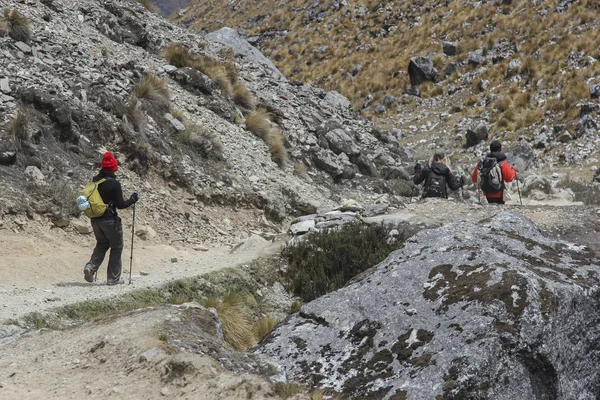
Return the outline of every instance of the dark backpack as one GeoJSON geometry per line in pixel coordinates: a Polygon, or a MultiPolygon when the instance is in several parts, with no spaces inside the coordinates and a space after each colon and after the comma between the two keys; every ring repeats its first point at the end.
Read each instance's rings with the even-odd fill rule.
{"type": "Polygon", "coordinates": [[[482,191],[486,193],[494,193],[500,191],[504,188],[501,167],[496,158],[485,156],[478,162],[478,176],[477,181],[482,191]]]}
{"type": "Polygon", "coordinates": [[[426,184],[425,197],[437,197],[446,198],[446,176],[437,174],[437,173],[430,169],[426,184]]]}

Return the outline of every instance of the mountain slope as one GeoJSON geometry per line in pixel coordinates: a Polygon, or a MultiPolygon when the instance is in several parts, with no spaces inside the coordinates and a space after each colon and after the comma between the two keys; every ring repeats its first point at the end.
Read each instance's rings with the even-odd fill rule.
{"type": "MultiPolygon", "coordinates": [[[[74,194],[97,170],[101,154],[107,149],[116,153],[121,163],[120,175],[127,191],[143,189],[142,197],[153,210],[177,210],[179,229],[191,229],[207,237],[219,236],[215,227],[205,232],[198,212],[205,205],[264,210],[266,217],[277,223],[289,215],[330,203],[335,191],[340,198],[371,196],[372,185],[378,183],[383,164],[375,165],[375,157],[389,154],[388,163],[401,165],[402,154],[396,145],[384,144],[372,135],[372,125],[348,109],[344,97],[287,81],[243,40],[226,34],[208,40],[194,35],[147,11],[139,2],[79,0],[75,2],[56,0],[24,4],[1,0],[0,7],[10,11],[6,21],[12,24],[10,15],[20,16],[23,26],[30,24],[31,35],[17,40],[5,30],[0,38],[2,93],[0,97],[0,154],[2,214],[48,215],[58,226],[68,226],[70,217],[78,215],[73,206],[74,194]],[[262,110],[264,133],[246,119],[262,110]],[[356,178],[354,187],[343,183],[356,178]],[[178,55],[188,61],[184,67],[178,55]]],[[[174,225],[169,211],[151,214],[155,226],[168,231],[174,225]]]]}
{"type": "Polygon", "coordinates": [[[557,0],[488,2],[422,0],[415,2],[398,1],[377,2],[358,0],[310,3],[294,0],[279,2],[246,1],[224,2],[195,0],[191,2],[186,11],[177,21],[196,29],[212,30],[224,26],[243,28],[267,56],[271,58],[288,78],[313,83],[327,89],[335,89],[352,100],[354,106],[367,112],[402,111],[402,102],[395,100],[411,85],[407,70],[411,57],[431,55],[438,72],[437,84],[427,82],[421,86],[422,97],[440,97],[465,88],[469,95],[454,99],[454,103],[495,108],[493,119],[503,131],[515,131],[542,120],[573,121],[579,112],[576,103],[590,100],[590,87],[600,82],[599,50],[593,38],[598,27],[599,5],[593,1],[566,2],[557,0]],[[448,46],[444,55],[443,42],[455,42],[448,46]]]}

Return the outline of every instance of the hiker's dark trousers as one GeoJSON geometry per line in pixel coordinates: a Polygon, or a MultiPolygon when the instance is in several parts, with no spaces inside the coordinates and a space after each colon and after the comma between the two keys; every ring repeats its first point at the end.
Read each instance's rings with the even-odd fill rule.
{"type": "Polygon", "coordinates": [[[110,248],[110,253],[107,271],[107,280],[115,282],[119,280],[121,276],[122,266],[121,257],[123,249],[123,234],[121,220],[119,217],[112,219],[91,219],[93,229],[97,242],[90,260],[89,264],[95,273],[102,263],[109,248],[110,248]]]}

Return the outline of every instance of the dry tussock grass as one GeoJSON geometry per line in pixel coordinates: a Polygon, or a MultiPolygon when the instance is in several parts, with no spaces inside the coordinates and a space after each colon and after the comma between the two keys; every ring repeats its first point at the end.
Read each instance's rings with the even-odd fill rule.
{"type": "Polygon", "coordinates": [[[255,107],[257,102],[255,96],[248,89],[244,83],[238,80],[233,86],[233,99],[235,103],[252,111],[255,107]]]}
{"type": "Polygon", "coordinates": [[[274,328],[279,322],[279,320],[271,316],[267,316],[257,321],[253,324],[254,334],[257,341],[259,341],[274,329],[274,328]]]}
{"type": "Polygon", "coordinates": [[[247,129],[258,136],[264,140],[268,133],[271,128],[270,115],[266,109],[261,107],[251,112],[246,118],[245,122],[247,129]]]}
{"type": "Polygon", "coordinates": [[[146,74],[134,88],[134,94],[139,99],[145,99],[162,104],[169,104],[170,100],[168,87],[165,81],[153,74],[146,74]]]}
{"type": "MultiPolygon", "coordinates": [[[[539,12],[547,8],[547,3],[531,4],[526,8],[509,5],[502,7],[486,2],[476,7],[469,2],[425,0],[419,10],[420,21],[418,25],[405,24],[395,18],[414,13],[413,2],[394,0],[387,4],[395,13],[372,12],[364,17],[359,9],[345,8],[341,10],[324,9],[323,19],[306,23],[306,4],[300,0],[289,0],[286,7],[298,10],[287,20],[282,20],[282,9],[273,10],[270,2],[264,2],[242,12],[230,13],[223,24],[244,27],[250,36],[271,29],[290,29],[289,36],[262,43],[262,49],[276,60],[278,66],[289,78],[309,82],[317,82],[324,88],[337,90],[349,98],[354,105],[362,106],[367,95],[378,96],[380,92],[399,96],[408,85],[407,80],[391,78],[395,71],[405,70],[411,55],[439,54],[440,38],[459,42],[460,47],[458,55],[446,58],[446,62],[465,60],[469,52],[476,50],[491,51],[497,44],[520,47],[519,54],[523,62],[519,92],[526,88],[538,90],[552,90],[551,96],[561,92],[570,92],[561,107],[551,106],[560,109],[561,117],[569,112],[573,99],[569,81],[560,75],[561,71],[570,70],[569,54],[579,51],[594,57],[599,56],[592,23],[594,15],[589,9],[598,9],[597,2],[582,0],[561,15],[551,10],[544,18],[539,12]],[[394,34],[381,34],[381,24],[396,25],[394,34]],[[347,74],[359,63],[363,68],[356,78],[347,78],[347,74]],[[327,58],[312,51],[322,44],[328,45],[327,58]],[[251,24],[252,17],[265,16],[258,24],[251,24]],[[453,16],[445,17],[451,10],[453,16]],[[330,38],[326,44],[323,37],[330,38]]],[[[486,79],[504,95],[507,88],[505,73],[508,60],[488,65],[480,78],[486,79]]],[[[202,7],[203,22],[197,23],[214,30],[219,27],[216,22],[224,13],[223,7],[202,7]]],[[[580,70],[577,79],[596,76],[589,71],[580,70]]],[[[435,63],[440,68],[443,57],[436,57],[435,63]]],[[[374,10],[382,5],[372,0],[374,10]]],[[[515,99],[516,106],[523,103],[523,99],[515,99]]],[[[450,78],[444,84],[449,85],[456,78],[450,78]]],[[[425,96],[435,95],[425,91],[425,96]]],[[[182,18],[190,20],[189,14],[182,18]]]]}
{"type": "Polygon", "coordinates": [[[3,22],[0,26],[0,34],[3,29],[13,40],[27,43],[31,38],[32,33],[29,19],[18,12],[17,8],[10,11],[7,7],[3,12],[3,22]]]}
{"type": "Polygon", "coordinates": [[[265,139],[264,139],[270,151],[272,160],[282,169],[286,166],[288,160],[288,156],[282,131],[278,128],[273,128],[269,130],[269,131],[265,139]]]}
{"type": "Polygon", "coordinates": [[[29,116],[29,110],[25,107],[21,106],[17,111],[11,122],[10,131],[17,141],[27,141],[29,138],[28,130],[29,116]]]}
{"type": "Polygon", "coordinates": [[[222,325],[223,333],[225,339],[231,346],[237,350],[244,351],[256,343],[252,325],[245,314],[242,310],[243,300],[241,297],[234,295],[227,295],[221,299],[215,298],[208,298],[202,302],[205,307],[214,308],[218,315],[222,325]]]}
{"type": "Polygon", "coordinates": [[[129,98],[127,102],[120,101],[116,104],[115,108],[115,112],[118,117],[123,120],[126,124],[130,124],[138,132],[143,126],[145,121],[143,112],[142,112],[140,107],[140,103],[137,97],[132,94],[129,98]]]}

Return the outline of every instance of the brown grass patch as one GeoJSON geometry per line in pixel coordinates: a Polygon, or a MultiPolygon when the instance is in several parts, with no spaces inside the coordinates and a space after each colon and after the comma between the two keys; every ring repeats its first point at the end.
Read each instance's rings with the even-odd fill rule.
{"type": "Polygon", "coordinates": [[[271,128],[270,115],[266,109],[262,108],[258,108],[250,113],[246,118],[245,122],[247,129],[258,136],[264,140],[267,136],[268,133],[271,128]]]}
{"type": "Polygon", "coordinates": [[[12,39],[26,43],[30,41],[32,34],[29,19],[18,12],[19,11],[13,8],[12,13],[7,7],[3,12],[4,19],[8,34],[12,39]]]}
{"type": "Polygon", "coordinates": [[[192,52],[182,44],[178,43],[171,43],[164,48],[161,54],[164,59],[170,64],[174,66],[179,68],[186,67],[190,67],[194,61],[194,56],[192,52]]]}
{"type": "Polygon", "coordinates": [[[28,130],[29,116],[29,110],[25,107],[20,107],[17,111],[14,117],[11,122],[11,126],[10,131],[17,141],[27,141],[29,138],[28,130]]]}
{"type": "Polygon", "coordinates": [[[223,297],[223,299],[209,298],[201,303],[206,307],[215,309],[222,325],[224,338],[232,347],[238,350],[243,351],[247,349],[256,343],[251,323],[242,311],[243,300],[238,296],[229,294],[223,297]]]}
{"type": "Polygon", "coordinates": [[[248,89],[244,83],[240,81],[236,81],[233,87],[233,99],[235,103],[250,110],[254,109],[256,105],[256,99],[252,93],[248,89]]]}
{"type": "Polygon", "coordinates": [[[130,124],[137,132],[144,124],[144,115],[140,108],[140,103],[137,97],[132,94],[126,103],[121,101],[117,102],[115,109],[115,114],[127,124],[130,124]]]}
{"type": "Polygon", "coordinates": [[[152,74],[146,74],[134,88],[134,94],[139,99],[145,99],[163,104],[167,104],[170,102],[168,86],[165,81],[152,74]]]}
{"type": "Polygon", "coordinates": [[[283,169],[287,163],[288,157],[287,151],[285,147],[283,134],[279,128],[273,128],[269,130],[269,131],[265,139],[264,139],[270,151],[272,160],[281,168],[283,169]]]}
{"type": "Polygon", "coordinates": [[[512,103],[512,99],[508,96],[504,96],[496,101],[495,104],[496,108],[502,112],[506,111],[511,107],[512,103]]]}
{"type": "Polygon", "coordinates": [[[270,316],[265,317],[256,321],[253,326],[255,338],[259,341],[265,336],[273,330],[275,326],[279,323],[279,320],[275,318],[270,316]]]}

